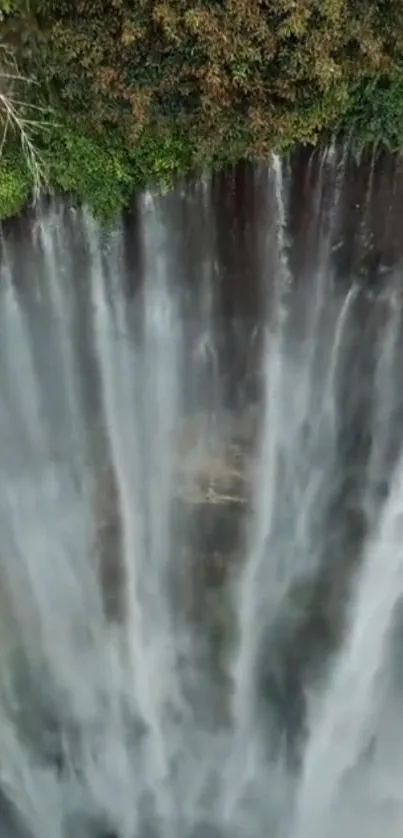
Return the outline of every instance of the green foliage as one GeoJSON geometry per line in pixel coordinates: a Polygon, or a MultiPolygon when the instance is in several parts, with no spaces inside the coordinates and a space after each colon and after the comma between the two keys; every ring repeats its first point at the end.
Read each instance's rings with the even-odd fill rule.
{"type": "Polygon", "coordinates": [[[118,216],[129,202],[131,194],[136,187],[141,188],[152,183],[164,190],[171,188],[177,176],[192,167],[193,161],[190,145],[186,145],[185,138],[150,130],[144,131],[134,146],[128,146],[120,132],[112,126],[103,134],[84,134],[78,126],[63,128],[52,140],[46,154],[49,164],[49,179],[55,188],[71,194],[80,202],[87,203],[99,219],[104,220],[118,216]]]}
{"type": "Polygon", "coordinates": [[[5,16],[10,14],[15,11],[16,5],[16,0],[0,0],[0,23],[5,17],[5,16]]]}
{"type": "MultiPolygon", "coordinates": [[[[43,138],[40,153],[46,165],[44,176],[54,190],[68,193],[79,203],[86,203],[100,221],[106,221],[117,217],[128,204],[134,189],[153,184],[167,192],[172,187],[177,177],[193,168],[197,163],[196,149],[186,137],[166,132],[164,136],[156,130],[144,131],[134,147],[128,147],[120,133],[113,127],[101,135],[83,133],[78,126],[67,126],[58,124],[58,129],[43,138]]],[[[20,151],[19,155],[3,154],[0,170],[0,219],[17,214],[29,198],[33,188],[32,177],[20,151]]]]}
{"type": "MultiPolygon", "coordinates": [[[[51,188],[70,192],[76,200],[88,203],[102,219],[114,216],[127,204],[133,189],[152,183],[168,190],[178,175],[202,166],[218,167],[288,149],[297,143],[315,143],[323,132],[353,133],[356,148],[380,142],[395,150],[403,145],[403,0],[276,0],[151,0],[0,0],[3,39],[12,49],[22,74],[30,79],[28,96],[41,113],[52,112],[51,125],[35,131],[35,140],[51,188]]],[[[14,188],[10,184],[10,165],[0,177],[0,215],[4,206],[18,208],[17,196],[26,201],[29,177],[16,171],[14,188]]]]}
{"type": "Polygon", "coordinates": [[[0,173],[0,218],[4,219],[16,216],[28,201],[32,191],[32,179],[29,171],[20,155],[10,154],[4,153],[1,160],[0,173]]]}
{"type": "Polygon", "coordinates": [[[165,191],[169,190],[179,175],[184,174],[193,168],[198,163],[197,148],[196,144],[185,131],[177,130],[173,127],[169,130],[163,126],[159,127],[155,125],[142,131],[137,141],[130,149],[130,157],[133,168],[133,179],[136,186],[142,187],[148,184],[155,184],[165,191]]]}
{"type": "Polygon", "coordinates": [[[342,130],[351,134],[352,148],[358,159],[367,146],[385,147],[392,152],[396,152],[402,149],[403,143],[403,72],[392,79],[381,77],[367,79],[355,88],[351,97],[351,104],[345,115],[342,124],[342,130]]]}
{"type": "Polygon", "coordinates": [[[122,212],[130,197],[132,182],[130,163],[125,156],[124,151],[113,143],[113,137],[108,143],[108,135],[102,138],[85,135],[75,130],[69,129],[58,134],[50,145],[47,157],[49,161],[49,179],[55,189],[71,193],[78,202],[87,202],[100,219],[112,218],[122,212]]]}

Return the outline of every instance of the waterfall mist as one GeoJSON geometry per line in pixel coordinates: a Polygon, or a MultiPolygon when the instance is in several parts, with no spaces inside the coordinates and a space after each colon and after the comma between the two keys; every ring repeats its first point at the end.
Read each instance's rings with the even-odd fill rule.
{"type": "Polygon", "coordinates": [[[184,184],[165,198],[147,192],[121,224],[103,231],[87,212],[55,201],[1,232],[0,272],[0,835],[16,838],[261,838],[325,838],[400,834],[403,823],[403,737],[401,656],[403,573],[403,476],[402,297],[398,223],[403,185],[400,161],[374,161],[358,169],[343,149],[330,148],[287,164],[282,160],[184,184]]]}

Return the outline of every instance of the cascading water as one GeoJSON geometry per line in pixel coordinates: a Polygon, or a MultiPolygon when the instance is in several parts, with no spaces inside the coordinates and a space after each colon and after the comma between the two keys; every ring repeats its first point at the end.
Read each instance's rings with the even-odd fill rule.
{"type": "Polygon", "coordinates": [[[382,293],[367,290],[365,262],[380,180],[374,156],[364,186],[355,244],[351,242],[348,190],[353,173],[346,153],[333,148],[311,157],[301,174],[275,157],[271,166],[187,184],[165,197],[143,195],[131,220],[111,231],[102,231],[87,212],[54,203],[2,234],[0,268],[0,833],[15,838],[211,838],[231,836],[291,838],[401,834],[403,799],[398,780],[403,723],[399,710],[402,685],[398,665],[403,584],[402,531],[402,318],[399,268],[384,278],[382,293]],[[298,215],[302,188],[305,221],[298,215]]]}

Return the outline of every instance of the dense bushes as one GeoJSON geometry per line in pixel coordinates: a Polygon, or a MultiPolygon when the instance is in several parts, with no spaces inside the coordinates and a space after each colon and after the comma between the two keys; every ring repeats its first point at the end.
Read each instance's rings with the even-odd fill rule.
{"type": "MultiPolygon", "coordinates": [[[[15,80],[22,112],[34,103],[37,117],[28,120],[39,156],[42,182],[72,192],[78,199],[87,201],[104,217],[121,211],[135,186],[155,182],[167,188],[177,174],[205,165],[221,165],[238,159],[266,155],[272,150],[285,150],[297,143],[315,143],[323,130],[348,132],[358,149],[370,142],[385,143],[394,149],[403,142],[403,0],[192,0],[0,0],[2,38],[18,61],[19,70],[31,83],[15,80]]],[[[0,184],[0,217],[14,213],[32,189],[32,171],[18,150],[18,126],[10,126],[4,146],[0,184]]]]}

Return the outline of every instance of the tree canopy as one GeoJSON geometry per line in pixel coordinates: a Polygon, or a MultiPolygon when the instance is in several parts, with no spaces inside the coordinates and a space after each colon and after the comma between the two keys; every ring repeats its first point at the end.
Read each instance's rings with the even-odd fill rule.
{"type": "Polygon", "coordinates": [[[134,187],[156,182],[167,188],[177,175],[204,165],[220,166],[245,158],[261,158],[273,151],[287,151],[298,143],[315,144],[322,133],[348,133],[357,149],[374,142],[398,149],[403,138],[403,0],[0,0],[0,119],[3,128],[2,171],[0,178],[0,218],[18,211],[39,176],[50,187],[65,190],[90,203],[100,215],[107,216],[122,210],[134,187]],[[10,119],[1,97],[10,96],[21,122],[10,119]],[[27,157],[27,140],[37,149],[37,169],[27,157]],[[25,128],[25,148],[21,149],[21,123],[25,128]]]}

